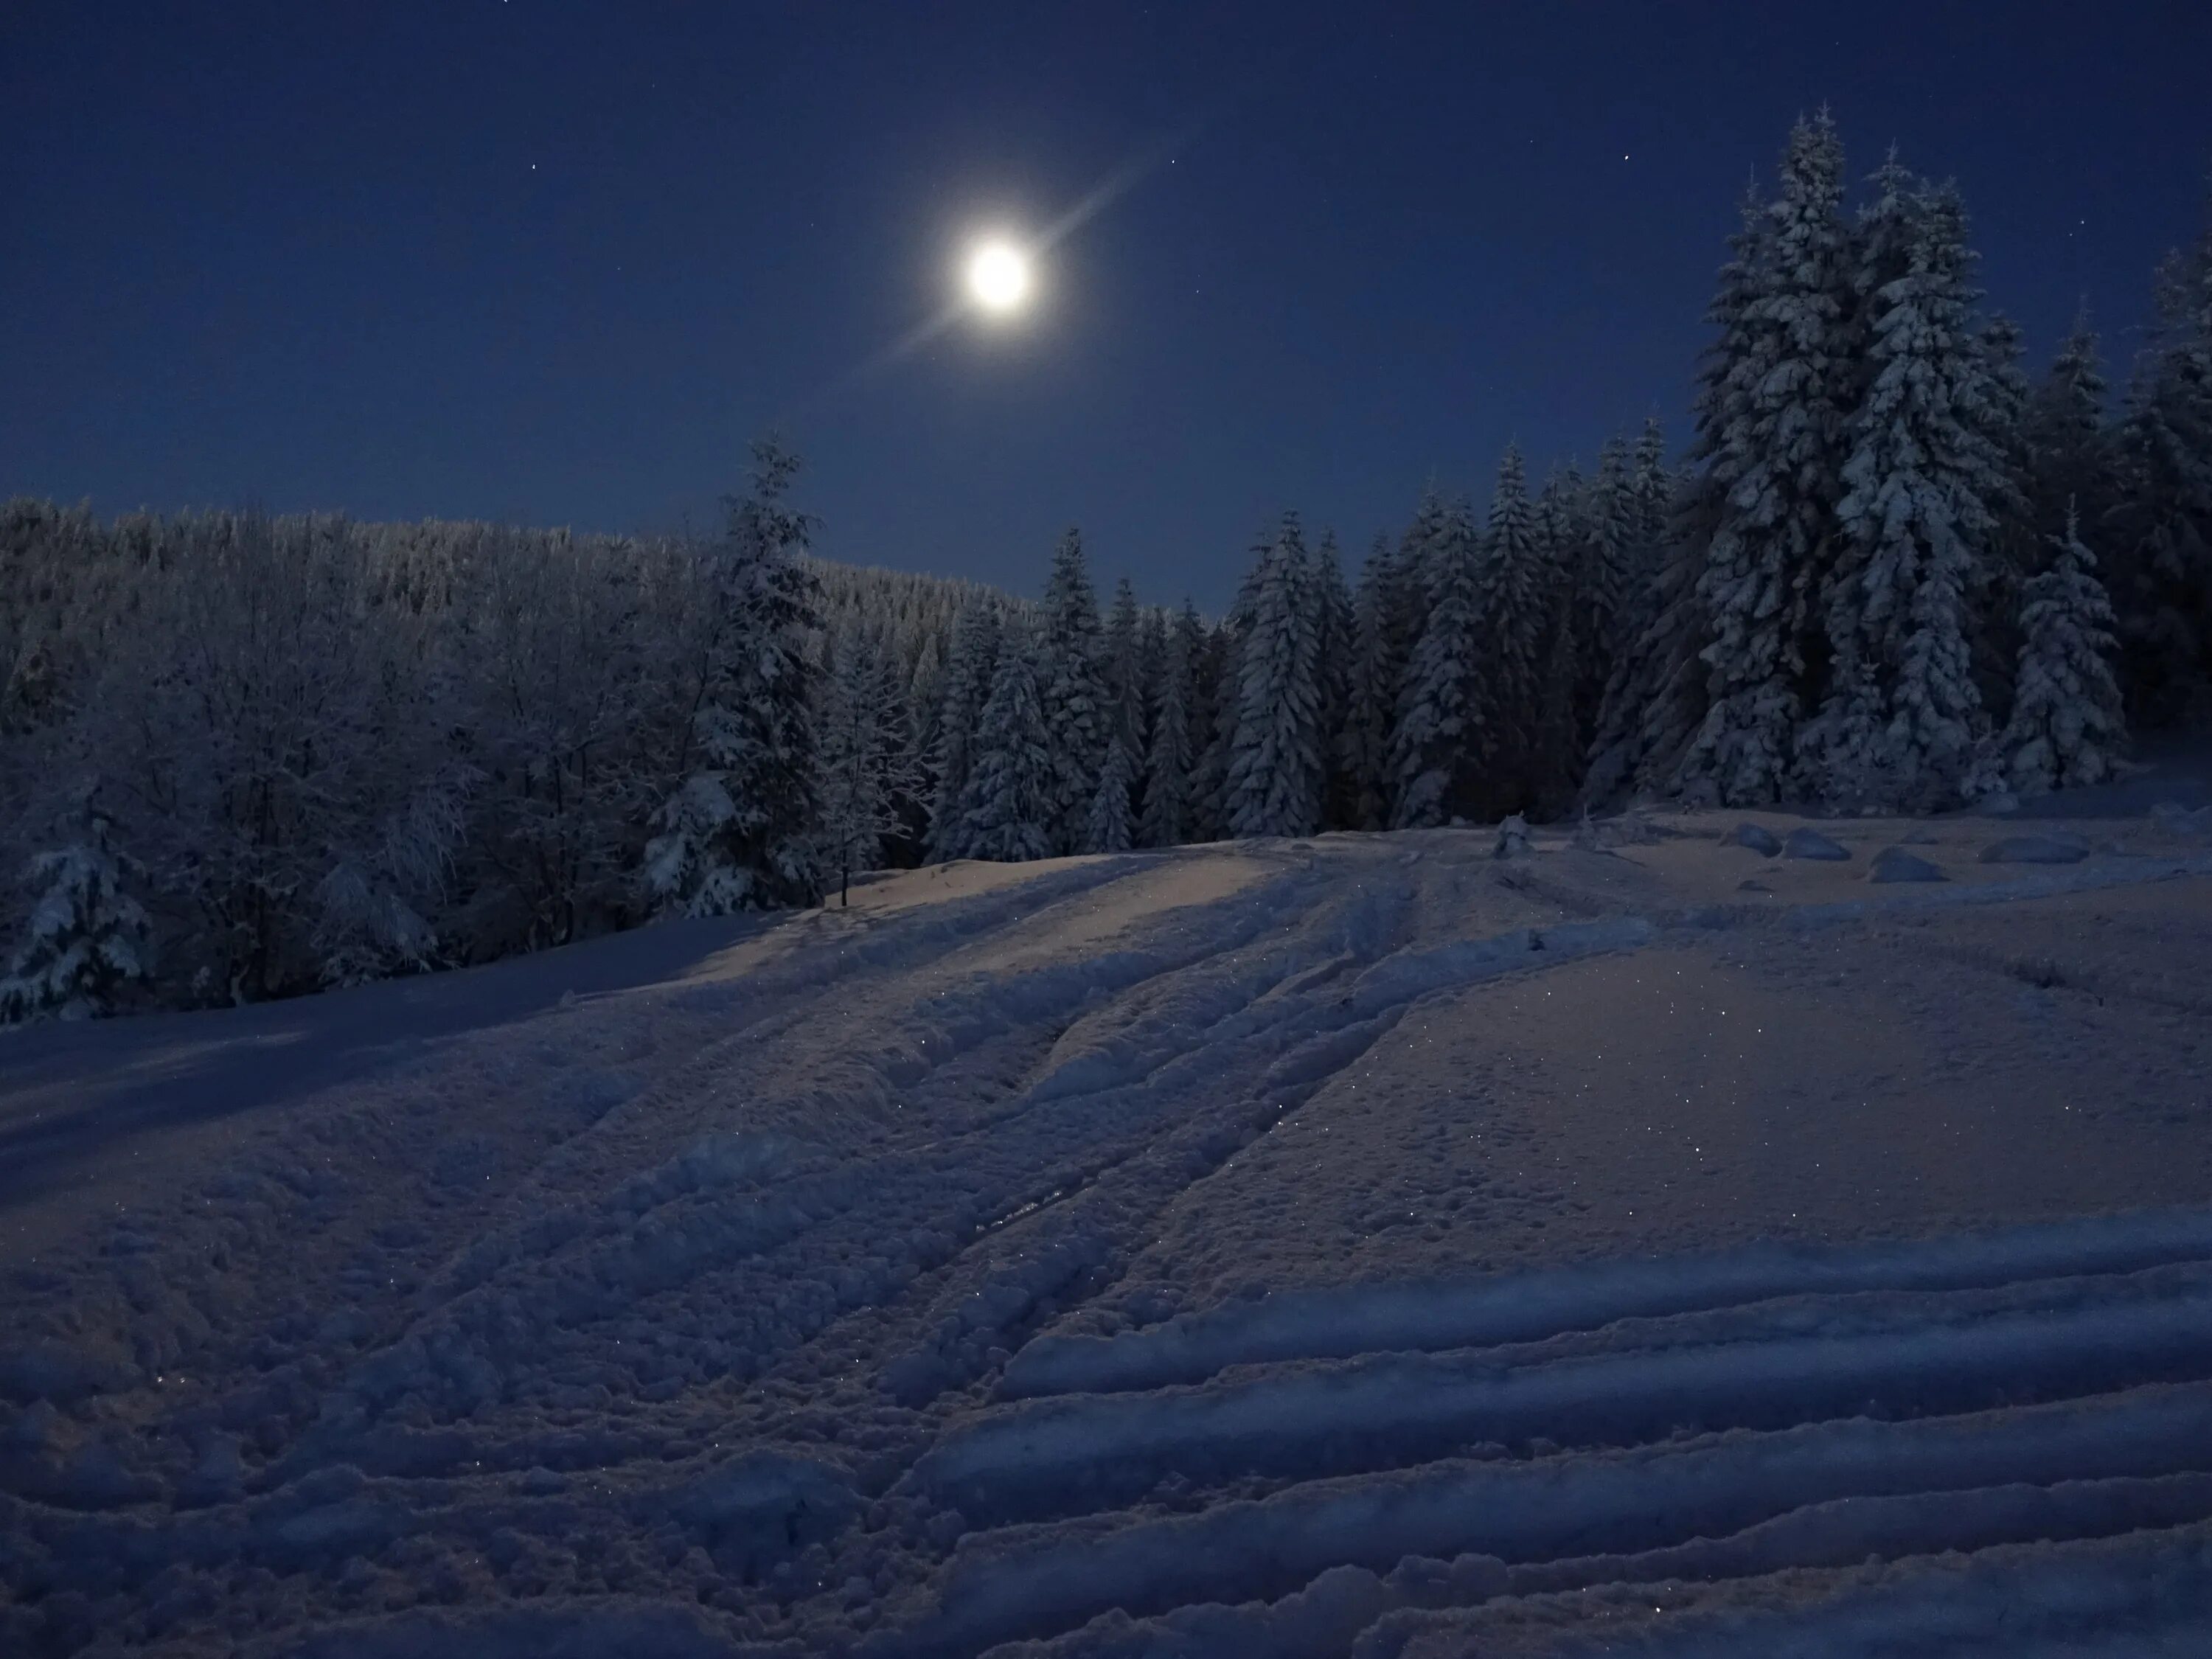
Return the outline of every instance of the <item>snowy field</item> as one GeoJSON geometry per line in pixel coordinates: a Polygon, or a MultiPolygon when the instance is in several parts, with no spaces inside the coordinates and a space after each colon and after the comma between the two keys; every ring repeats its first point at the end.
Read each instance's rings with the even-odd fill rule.
{"type": "Polygon", "coordinates": [[[0,1047],[0,1652],[398,1656],[1351,1656],[2185,1655],[2212,1647],[2212,816],[2111,795],[2095,817],[1821,823],[1847,857],[1779,857],[1722,842],[1732,814],[1551,831],[1503,859],[1488,830],[1344,836],[880,877],[842,912],[660,927],[481,970],[240,1011],[27,1031],[0,1047]],[[1878,854],[1898,845],[1943,880],[1871,881],[1878,854]]]}

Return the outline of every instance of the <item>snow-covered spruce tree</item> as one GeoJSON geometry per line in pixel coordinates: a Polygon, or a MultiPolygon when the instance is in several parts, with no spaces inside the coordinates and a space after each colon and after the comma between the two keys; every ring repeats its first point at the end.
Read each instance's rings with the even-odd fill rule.
{"type": "Polygon", "coordinates": [[[1626,441],[1615,434],[1601,445],[1596,472],[1589,484],[1581,521],[1585,540],[1570,569],[1572,633],[1577,652],[1574,717],[1579,740],[1577,766],[1587,761],[1611,666],[1625,648],[1620,632],[1629,612],[1629,592],[1638,579],[1634,549],[1636,509],[1626,441]]]}
{"type": "Polygon", "coordinates": [[[1200,690],[1198,731],[1202,737],[1194,772],[1193,807],[1198,839],[1215,840],[1236,834],[1231,825],[1230,776],[1242,705],[1242,678],[1244,648],[1256,617],[1258,586],[1266,566],[1255,550],[1226,615],[1211,631],[1195,680],[1200,690]]]}
{"type": "Polygon", "coordinates": [[[1850,237],[1841,217],[1844,155],[1826,111],[1794,128],[1782,162],[1779,195],[1726,273],[1716,313],[1724,331],[1699,404],[1699,457],[1717,504],[1698,592],[1706,628],[1707,710],[1673,781],[1684,792],[1711,791],[1729,805],[1770,804],[1782,797],[1792,763],[1796,731],[1804,704],[1805,645],[1818,627],[1817,602],[1835,538],[1846,418],[1855,380],[1848,324],[1850,237]]]}
{"type": "Polygon", "coordinates": [[[1391,739],[1392,829],[1432,826],[1480,810],[1485,750],[1483,722],[1484,561],[1471,516],[1463,505],[1445,511],[1425,534],[1426,615],[1403,678],[1391,739]]]}
{"type": "MultiPolygon", "coordinates": [[[[1999,526],[1990,502],[2007,499],[2011,485],[1987,422],[1989,365],[1972,326],[1972,263],[1961,204],[1948,186],[1924,192],[1912,210],[1909,270],[1881,288],[1870,324],[1873,381],[1850,425],[1853,448],[1844,473],[1849,489],[1838,516],[1863,572],[1856,660],[1870,665],[1881,697],[1881,744],[1874,754],[1834,744],[1827,775],[1832,797],[1923,811],[1948,807],[1986,792],[1992,783],[1979,766],[1987,723],[1971,663],[1972,602],[1999,526]]],[[[1844,708],[1844,731],[1856,731],[1863,713],[1844,708]]]]}
{"type": "Polygon", "coordinates": [[[1582,777],[1587,738],[1578,720],[1577,700],[1582,684],[1581,657],[1586,647],[1580,633],[1580,594],[1592,583],[1596,556],[1584,505],[1588,485],[1571,469],[1549,476],[1535,502],[1534,520],[1541,623],[1536,659],[1537,696],[1528,788],[1530,806],[1548,818],[1565,812],[1582,777]]]}
{"type": "Polygon", "coordinates": [[[1297,836],[1318,830],[1326,778],[1326,746],[1321,724],[1316,596],[1309,553],[1297,514],[1286,514],[1275,534],[1255,546],[1249,623],[1240,647],[1236,682],[1237,714],[1225,782],[1227,828],[1233,837],[1297,836]]]}
{"type": "Polygon", "coordinates": [[[2141,362],[2118,439],[2120,488],[2102,538],[2122,646],[2123,684],[2133,722],[2139,727],[2165,726],[2202,715],[2212,702],[2212,227],[2192,248],[2171,258],[2160,270],[2156,294],[2159,325],[2154,343],[2141,362]]]}
{"type": "Polygon", "coordinates": [[[702,915],[818,902],[822,887],[812,854],[817,773],[811,720],[817,668],[808,651],[809,636],[818,629],[816,576],[803,562],[814,520],[788,505],[788,492],[800,465],[796,456],[771,438],[755,445],[753,483],[746,495],[729,499],[726,533],[711,556],[718,611],[681,735],[678,787],[654,814],[643,874],[662,911],[702,915]]]}
{"type": "Polygon", "coordinates": [[[1350,726],[1357,634],[1351,595],[1346,586],[1334,532],[1325,529],[1311,556],[1307,579],[1316,642],[1315,671],[1317,721],[1323,752],[1323,781],[1320,827],[1326,830],[1356,828],[1358,787],[1350,726]]]}
{"type": "Polygon", "coordinates": [[[1067,854],[1080,850],[1113,715],[1101,662],[1101,628],[1095,592],[1089,577],[1079,532],[1071,527],[1057,544],[1046,590],[1038,665],[1040,697],[1055,779],[1048,826],[1053,851],[1067,854]]]}
{"type": "MultiPolygon", "coordinates": [[[[1687,526],[1680,535],[1672,528],[1674,480],[1666,466],[1663,430],[1656,418],[1648,419],[1636,447],[1629,482],[1629,575],[1614,625],[1615,647],[1605,667],[1605,688],[1598,704],[1581,798],[1586,805],[1612,805],[1634,789],[1658,789],[1674,776],[1680,757],[1705,717],[1707,673],[1699,656],[1707,640],[1698,588],[1710,535],[1687,526]]],[[[1713,497],[1710,481],[1700,486],[1707,501],[1713,497]]],[[[1755,203],[1747,208],[1747,222],[1755,216],[1755,203]]]]}
{"type": "MultiPolygon", "coordinates": [[[[2027,416],[2031,510],[2042,550],[2050,548],[2052,538],[2063,535],[2069,514],[2095,530],[2106,525],[2114,498],[2116,456],[2105,419],[2108,390],[2097,336],[2083,308],[2032,395],[2027,416]]],[[[2045,562],[2039,551],[2035,568],[2045,562]]]]}
{"type": "Polygon", "coordinates": [[[964,825],[961,805],[973,766],[975,734],[982,710],[990,696],[1000,648],[1000,618],[999,605],[988,598],[976,597],[963,609],[956,630],[951,656],[946,665],[934,757],[935,781],[927,847],[932,862],[965,857],[964,825]]]}
{"type": "MultiPolygon", "coordinates": [[[[1849,805],[1881,799],[1881,733],[1887,717],[1878,648],[1868,637],[1866,574],[1875,556],[1872,538],[1844,531],[1839,523],[1828,558],[1818,574],[1822,636],[1802,684],[1821,699],[1797,732],[1791,779],[1794,794],[1849,805]]],[[[1896,286],[1908,279],[1927,187],[1901,161],[1893,146],[1869,181],[1872,197],[1857,216],[1848,310],[1857,383],[1851,394],[1846,435],[1856,441],[1880,368],[1873,353],[1877,325],[1892,305],[1896,286]]]]}
{"type": "Polygon", "coordinates": [[[1365,562],[1353,599],[1354,623],[1349,704],[1343,744],[1343,761],[1354,788],[1351,828],[1372,831],[1388,827],[1393,793],[1389,743],[1405,666],[1411,652],[1413,606],[1400,602],[1406,565],[1387,535],[1378,534],[1365,562]]]}
{"type": "Polygon", "coordinates": [[[1128,739],[1119,732],[1109,737],[1086,822],[1083,851],[1093,854],[1125,853],[1133,843],[1132,783],[1134,771],[1128,739]]]}
{"type": "Polygon", "coordinates": [[[1054,810],[1061,776],[1048,744],[1034,658],[1037,647],[1025,624],[1010,620],[1002,639],[991,694],[982,710],[974,746],[974,763],[962,800],[963,856],[997,861],[1027,861],[1052,855],[1049,822],[1054,810]]]}
{"type": "Polygon", "coordinates": [[[1102,665],[1110,727],[1134,753],[1141,746],[1144,732],[1143,623],[1130,579],[1125,576],[1119,579],[1105,629],[1102,665]]]}
{"type": "Polygon", "coordinates": [[[127,988],[146,983],[152,970],[152,926],[145,909],[125,890],[125,878],[138,873],[137,865],[114,846],[111,819],[88,799],[75,833],[66,845],[33,856],[23,878],[32,898],[26,928],[0,986],[0,1026],[47,1018],[77,1019],[112,1014],[127,988]]]}
{"type": "Polygon", "coordinates": [[[1151,738],[1144,772],[1144,800],[1139,837],[1146,847],[1165,848],[1181,844],[1193,836],[1191,803],[1196,663],[1205,647],[1205,629],[1194,609],[1188,601],[1164,642],[1151,720],[1151,738]]]}
{"type": "Polygon", "coordinates": [[[1480,817],[1492,820],[1534,806],[1544,684],[1540,660],[1550,605],[1546,560],[1526,483],[1525,464],[1517,445],[1510,445],[1501,461],[1481,548],[1486,586],[1480,706],[1486,763],[1480,817]]]}
{"type": "Polygon", "coordinates": [[[2063,535],[2052,538],[2055,555],[2048,568],[2027,580],[2023,590],[2020,629],[2022,638],[2011,717],[2000,744],[2009,783],[2022,796],[2098,783],[2112,776],[2126,743],[2124,714],[2114,669],[2113,614],[2093,556],[2080,538],[2078,518],[2069,514],[2063,535]]]}
{"type": "Polygon", "coordinates": [[[1996,522],[1989,555],[1970,593],[1970,642],[1975,677],[1984,708],[2001,724],[2008,708],[2019,644],[2016,626],[2022,584],[2044,561],[2031,498],[2032,454],[2029,410],[2033,395],[2024,368],[2021,330],[2011,319],[2001,313],[1990,316],[1980,332],[1986,392],[1979,424],[1999,458],[1999,489],[1986,503],[1996,522]]]}
{"type": "Polygon", "coordinates": [[[911,762],[886,693],[891,691],[878,646],[858,631],[835,645],[826,667],[817,736],[818,824],[817,834],[820,866],[835,879],[841,905],[848,904],[851,874],[879,867],[886,840],[902,832],[901,801],[913,788],[911,762]]]}

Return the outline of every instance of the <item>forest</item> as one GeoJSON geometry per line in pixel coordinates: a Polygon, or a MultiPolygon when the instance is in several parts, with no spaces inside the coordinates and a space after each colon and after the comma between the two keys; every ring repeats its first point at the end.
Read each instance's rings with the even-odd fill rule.
{"type": "Polygon", "coordinates": [[[1432,487],[1348,575],[1335,535],[1287,512],[1261,532],[1226,615],[1142,602],[1124,580],[1102,605],[1078,530],[1060,538],[1037,600],[957,581],[818,561],[795,454],[764,439],[719,536],[648,537],[227,511],[116,517],[21,498],[0,508],[0,859],[18,879],[0,910],[0,1022],[249,1001],[499,958],[669,916],[834,903],[861,872],[937,860],[1005,860],[1611,811],[1632,799],[1921,813],[2100,781],[2124,764],[2131,734],[2203,724],[2212,708],[2212,223],[2154,274],[2155,323],[2116,397],[2087,316],[2033,375],[2016,326],[1984,305],[1960,192],[1888,159],[1856,185],[1825,112],[1791,131],[1771,189],[1748,193],[1711,304],[1687,447],[1674,456],[1656,419],[1535,478],[1517,448],[1500,459],[1486,504],[1432,487]]]}

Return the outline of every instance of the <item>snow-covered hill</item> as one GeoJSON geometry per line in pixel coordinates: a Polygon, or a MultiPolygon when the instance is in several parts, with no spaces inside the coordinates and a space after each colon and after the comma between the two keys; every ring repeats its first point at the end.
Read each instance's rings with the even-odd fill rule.
{"type": "Polygon", "coordinates": [[[0,1048],[0,1651],[277,1655],[1217,1655],[2184,1653],[2212,1644],[2212,824],[2172,811],[2145,818],[1820,824],[1847,857],[1802,859],[1719,843],[1735,817],[1620,823],[1499,859],[1488,830],[1265,842],[1019,866],[962,865],[876,879],[842,912],[653,929],[472,972],[249,1010],[21,1033],[0,1048]]]}

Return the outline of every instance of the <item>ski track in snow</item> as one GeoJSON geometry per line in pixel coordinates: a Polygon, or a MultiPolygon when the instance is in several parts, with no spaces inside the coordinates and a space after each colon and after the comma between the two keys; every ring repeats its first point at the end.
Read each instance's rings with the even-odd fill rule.
{"type": "MultiPolygon", "coordinates": [[[[1478,831],[1248,844],[1058,864],[928,899],[926,872],[872,884],[854,911],[796,917],[707,969],[440,1036],[314,1090],[167,1192],[9,1268],[0,1297],[0,1651],[308,1655],[1294,1655],[2188,1652],[2212,1639],[2212,1191],[2188,1168],[2113,1214],[1996,1204],[1991,1224],[1889,1241],[1861,1231],[1595,1255],[1569,1247],[1533,1270],[1423,1269],[1348,1283],[1320,1249],[1277,1258],[1240,1294],[1175,1273],[1176,1229],[1250,1194],[1254,1154],[1314,1127],[1353,1157],[1346,1090],[1397,1078],[1476,1110],[1474,1085],[1424,1073],[1407,1017],[1479,1023],[1486,989],[1712,944],[1780,963],[1827,935],[1946,965],[1989,992],[2111,997],[2169,1033],[2185,1071],[2206,1006],[2185,972],[2070,945],[2061,904],[2175,882],[2202,918],[2212,857],[2185,847],[2105,854],[2058,871],[1960,870],[1957,884],[1853,893],[1836,873],[1775,871],[1806,890],[1748,901],[1704,872],[1753,869],[1701,850],[1622,859],[1558,844],[1504,861],[1478,831]]],[[[1538,1192],[1497,1212],[1543,1226],[1538,1192]]]]}

